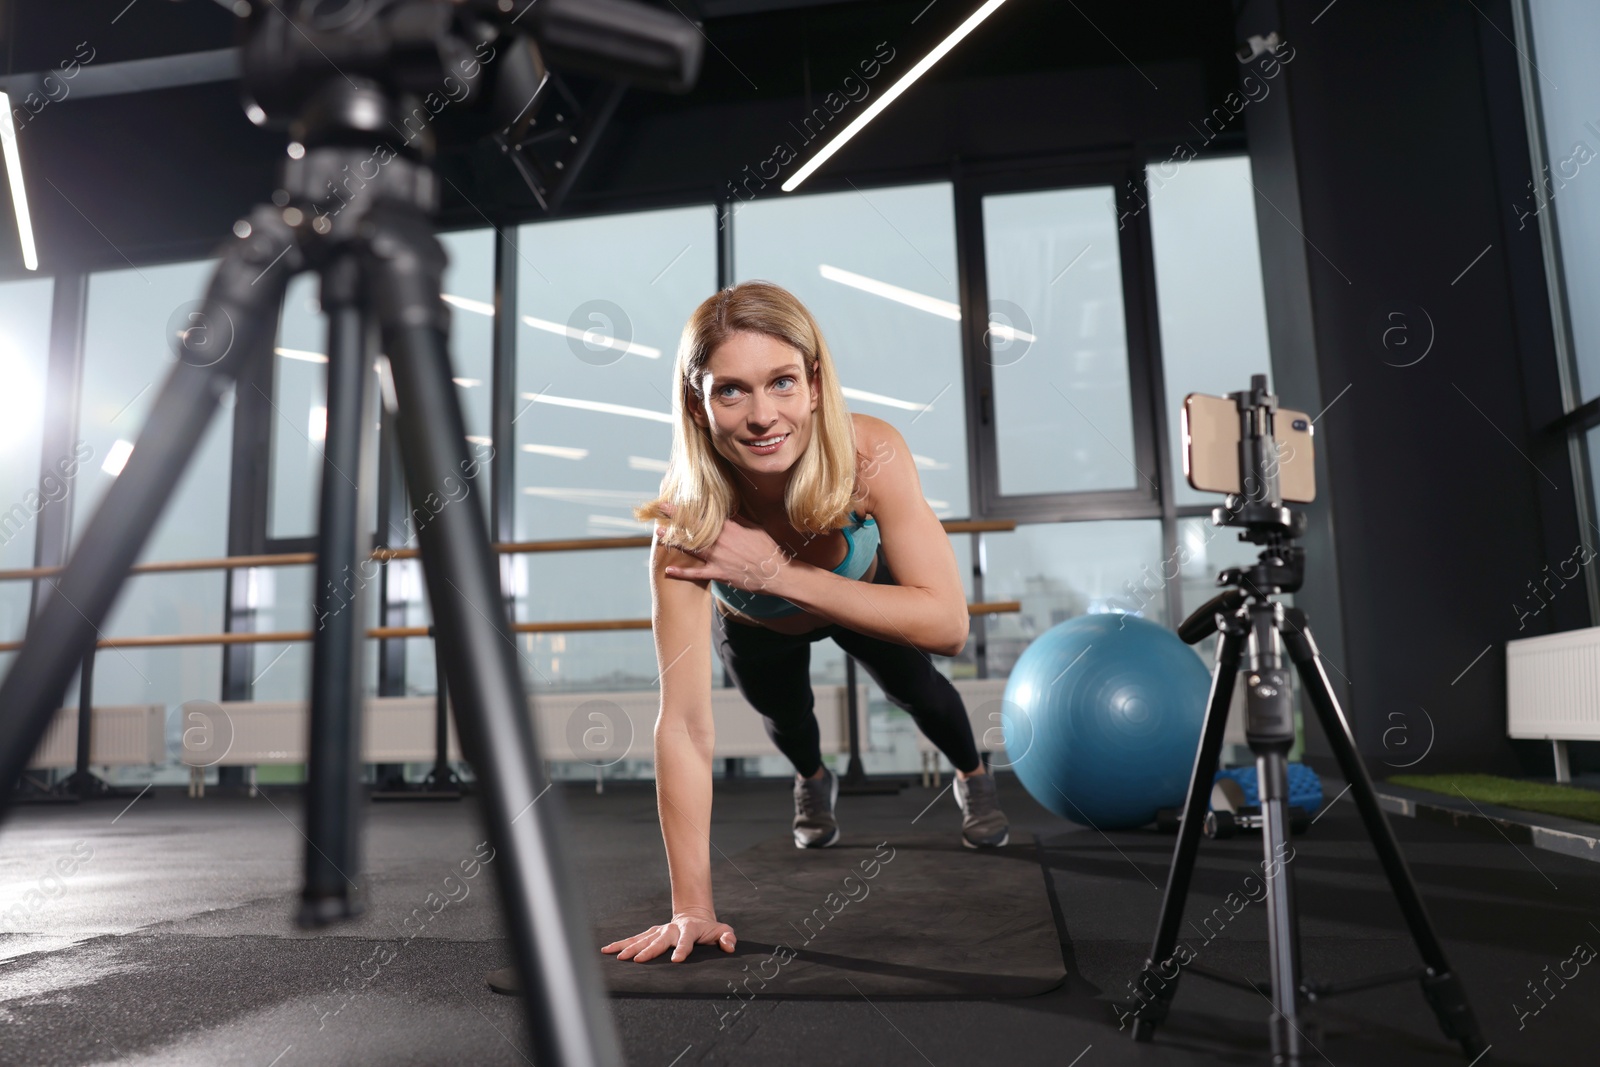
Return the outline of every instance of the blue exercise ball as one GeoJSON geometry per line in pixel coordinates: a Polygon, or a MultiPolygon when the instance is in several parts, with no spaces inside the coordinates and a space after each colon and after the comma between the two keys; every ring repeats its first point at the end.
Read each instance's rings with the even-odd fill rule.
{"type": "Polygon", "coordinates": [[[1004,692],[1001,714],[1007,762],[1033,797],[1047,809],[1071,821],[1101,829],[1131,829],[1154,821],[1158,808],[1182,806],[1200,739],[1210,687],[1210,672],[1197,653],[1167,628],[1131,614],[1105,613],[1076,617],[1055,626],[1030,643],[1013,667],[1004,692]]]}

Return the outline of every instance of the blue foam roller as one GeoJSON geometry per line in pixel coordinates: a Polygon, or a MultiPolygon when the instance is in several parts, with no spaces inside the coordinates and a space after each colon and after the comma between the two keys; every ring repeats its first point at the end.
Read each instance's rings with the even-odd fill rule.
{"type": "MultiPolygon", "coordinates": [[[[1303,808],[1306,812],[1314,814],[1322,803],[1323,793],[1320,780],[1315,771],[1302,763],[1292,762],[1287,767],[1290,806],[1303,808]]],[[[1245,805],[1258,806],[1257,773],[1254,765],[1242,767],[1219,770],[1216,775],[1214,781],[1227,777],[1232,778],[1239,783],[1245,794],[1245,805]]]]}

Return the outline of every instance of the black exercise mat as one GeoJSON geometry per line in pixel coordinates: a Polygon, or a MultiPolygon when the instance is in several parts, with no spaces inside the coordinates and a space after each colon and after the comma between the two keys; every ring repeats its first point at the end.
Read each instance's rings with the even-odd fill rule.
{"type": "MultiPolygon", "coordinates": [[[[739,939],[734,953],[698,944],[687,961],[671,963],[670,951],[644,964],[603,956],[600,970],[613,993],[711,994],[747,1000],[755,996],[1030,996],[1055,988],[1065,977],[1058,931],[1037,843],[1030,841],[988,850],[966,849],[951,833],[894,835],[877,844],[849,843],[822,850],[798,850],[786,835],[713,863],[718,918],[732,925],[739,939]]],[[[596,932],[601,945],[642,931],[671,913],[666,895],[607,917],[596,932]]]]}

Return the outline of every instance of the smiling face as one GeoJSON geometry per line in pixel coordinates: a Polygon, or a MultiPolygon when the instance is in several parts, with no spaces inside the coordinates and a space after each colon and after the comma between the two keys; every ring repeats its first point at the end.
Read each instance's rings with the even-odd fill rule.
{"type": "Polygon", "coordinates": [[[752,483],[767,493],[776,488],[781,499],[782,478],[808,446],[819,399],[816,359],[806,369],[803,354],[787,344],[763,333],[743,332],[733,334],[709,356],[699,383],[704,399],[691,409],[696,423],[708,431],[714,448],[728,461],[751,476],[752,483]]]}

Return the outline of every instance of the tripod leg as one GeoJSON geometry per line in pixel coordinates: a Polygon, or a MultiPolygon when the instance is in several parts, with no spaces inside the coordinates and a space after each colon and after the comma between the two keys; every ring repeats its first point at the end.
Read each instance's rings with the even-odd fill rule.
{"type": "Polygon", "coordinates": [[[470,457],[446,347],[447,312],[439,294],[445,257],[424,216],[414,209],[383,203],[371,212],[371,262],[364,271],[375,300],[395,385],[403,466],[413,506],[421,512],[418,535],[429,597],[462,744],[483,784],[484,810],[498,854],[496,868],[538,1063],[575,1067],[623,1062],[598,968],[598,953],[572,869],[560,793],[552,789],[538,754],[518,653],[510,629],[484,511],[469,491],[479,463],[470,457]]]}
{"type": "Polygon", "coordinates": [[[1287,756],[1295,741],[1290,670],[1285,662],[1281,633],[1282,605],[1269,600],[1253,601],[1246,610],[1249,621],[1248,661],[1245,666],[1246,702],[1245,733],[1252,752],[1256,755],[1258,798],[1262,819],[1263,875],[1265,879],[1272,1013],[1268,1021],[1273,1063],[1299,1065],[1305,1039],[1299,1024],[1300,972],[1296,918],[1293,904],[1292,873],[1286,865],[1294,856],[1289,847],[1287,756]]]}
{"type": "Polygon", "coordinates": [[[1285,607],[1287,627],[1282,636],[1303,681],[1308,698],[1315,709],[1400,908],[1428,971],[1422,979],[1422,989],[1445,1034],[1458,1042],[1469,1057],[1477,1057],[1484,1049],[1483,1040],[1458,975],[1452,970],[1389,823],[1380,806],[1345,715],[1335,699],[1303,612],[1285,607]]]}
{"type": "MultiPolygon", "coordinates": [[[[1267,886],[1266,902],[1269,946],[1271,951],[1269,964],[1274,1012],[1269,1022],[1274,1062],[1299,1064],[1303,1039],[1298,1020],[1300,976],[1297,926],[1293,901],[1292,877],[1287,865],[1294,856],[1289,837],[1286,749],[1277,748],[1259,753],[1257,760],[1257,787],[1262,817],[1263,871],[1267,886]]],[[[1280,699],[1288,710],[1287,685],[1280,699]]],[[[1286,684],[1288,674],[1279,672],[1286,684]]],[[[1291,719],[1289,744],[1293,740],[1291,719]]]]}
{"type": "Polygon", "coordinates": [[[300,265],[295,235],[276,209],[263,204],[250,215],[248,235],[229,244],[210,282],[201,312],[196,312],[179,360],[163,384],[126,465],[97,508],[63,572],[53,585],[45,584],[44,602],[31,622],[24,642],[0,691],[0,811],[44,731],[73,674],[94,642],[129,570],[138,557],[230,383],[245,360],[269,359],[285,287],[300,265]]]}
{"type": "Polygon", "coordinates": [[[366,614],[364,589],[377,573],[371,558],[365,493],[358,488],[365,466],[362,452],[375,416],[368,328],[360,305],[359,260],[343,254],[322,270],[321,303],[328,317],[327,419],[320,490],[315,609],[316,623],[310,681],[310,728],[305,823],[305,879],[299,916],[300,926],[313,927],[359,915],[364,909],[363,893],[355,880],[360,874],[360,784],[366,614]]]}
{"type": "Polygon", "coordinates": [[[1135,983],[1135,996],[1139,1006],[1135,1009],[1132,1035],[1135,1041],[1150,1041],[1157,1026],[1166,1018],[1184,960],[1174,957],[1203,824],[1222,745],[1229,709],[1245,638],[1239,623],[1231,617],[1219,631],[1218,645],[1204,727],[1196,757],[1163,900],[1156,933],[1149,956],[1135,983]]]}

